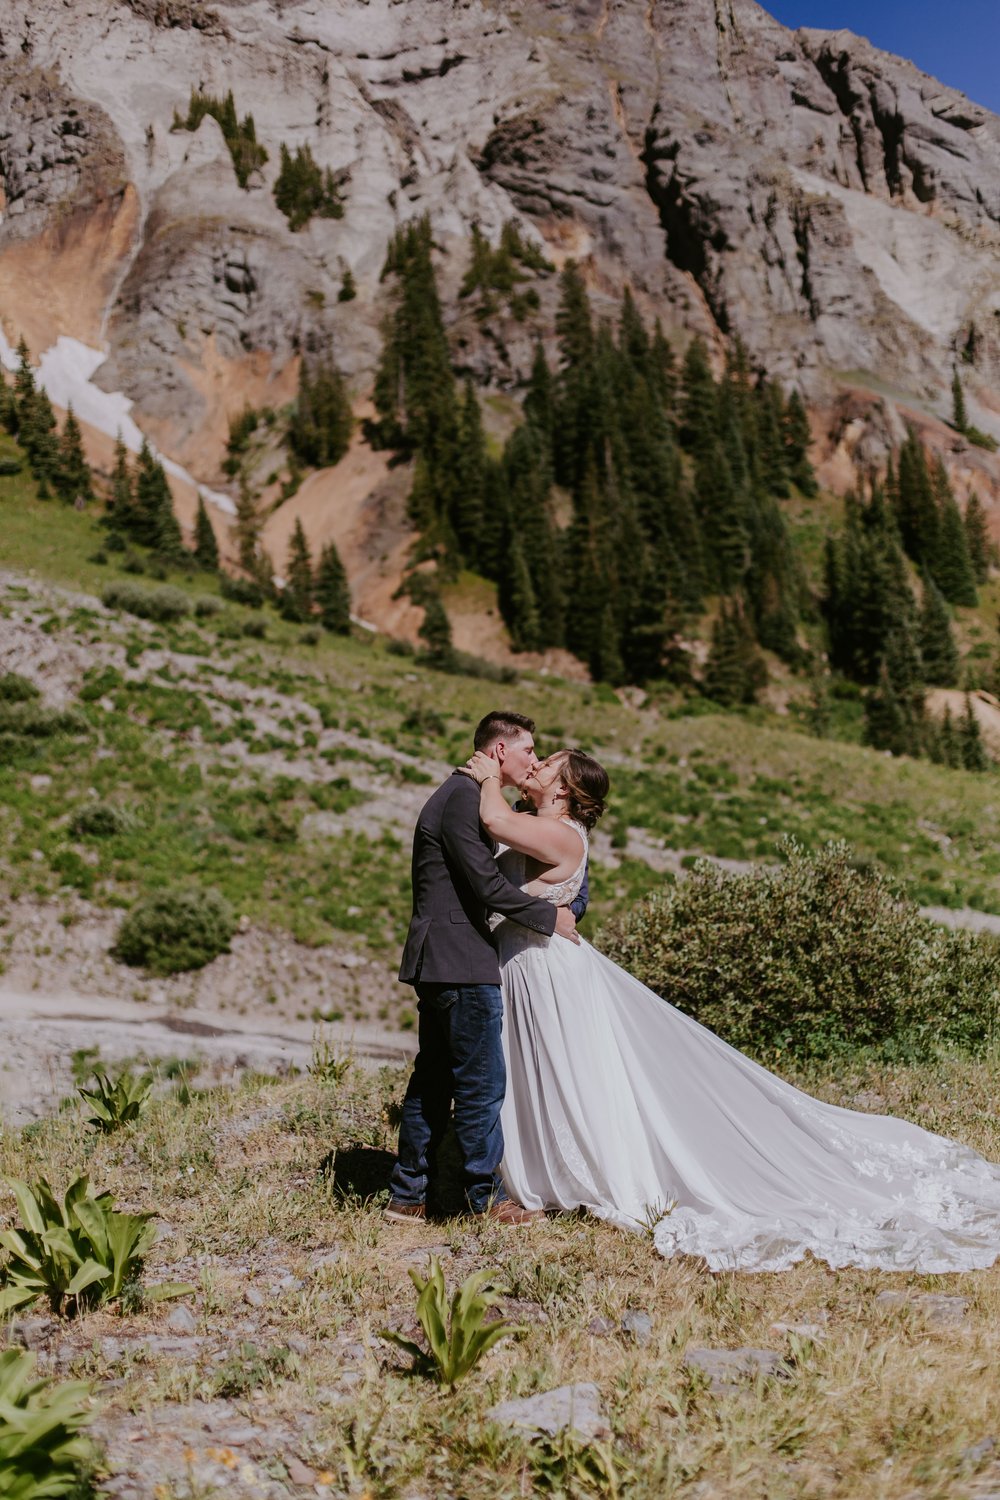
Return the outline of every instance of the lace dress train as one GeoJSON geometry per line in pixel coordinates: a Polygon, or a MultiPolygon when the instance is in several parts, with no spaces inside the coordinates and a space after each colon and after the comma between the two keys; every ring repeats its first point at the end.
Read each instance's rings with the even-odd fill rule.
{"type": "MultiPolygon", "coordinates": [[[[833,1265],[939,1272],[987,1267],[1000,1256],[1000,1168],[969,1149],[898,1118],[863,1114],[821,1103],[778,1078],[666,1002],[588,944],[547,939],[505,920],[496,929],[502,974],[508,1088],[503,1111],[505,1187],[513,1198],[531,1208],[583,1209],[626,1227],[651,1226],[660,1253],[701,1255],[712,1269],[780,1270],[811,1254],[833,1265]]],[[[544,893],[559,904],[573,898],[582,878],[583,862],[573,879],[544,893]]],[[[525,885],[523,857],[510,850],[500,857],[508,878],[525,885]]]]}

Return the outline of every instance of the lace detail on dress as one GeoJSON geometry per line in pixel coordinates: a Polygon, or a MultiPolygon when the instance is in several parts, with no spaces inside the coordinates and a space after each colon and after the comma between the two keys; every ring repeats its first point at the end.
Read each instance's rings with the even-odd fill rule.
{"type": "MultiPolygon", "coordinates": [[[[564,821],[578,832],[583,842],[583,852],[579,865],[570,877],[559,883],[546,886],[538,892],[538,897],[557,905],[566,905],[574,899],[581,889],[589,851],[589,837],[584,827],[574,820],[567,818],[564,821]]],[[[522,853],[506,847],[498,856],[498,864],[502,872],[511,883],[523,889],[531,883],[526,877],[526,859],[522,853]]],[[[506,918],[494,912],[487,917],[490,928],[495,931],[506,918]]]]}

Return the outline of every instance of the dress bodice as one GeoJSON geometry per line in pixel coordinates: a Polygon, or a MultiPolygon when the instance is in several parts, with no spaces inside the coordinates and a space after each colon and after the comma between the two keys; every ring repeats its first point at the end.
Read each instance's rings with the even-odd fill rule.
{"type": "MultiPolygon", "coordinates": [[[[568,818],[563,820],[579,834],[582,841],[582,852],[580,862],[574,871],[566,880],[553,884],[539,885],[537,896],[558,906],[566,905],[578,895],[583,881],[589,850],[589,840],[587,832],[583,826],[574,820],[568,818]]],[[[527,860],[525,854],[507,847],[498,856],[498,866],[506,878],[513,884],[523,889],[532,883],[527,876],[526,869],[527,860]]],[[[498,914],[491,914],[488,919],[491,927],[495,929],[505,919],[498,914]]]]}

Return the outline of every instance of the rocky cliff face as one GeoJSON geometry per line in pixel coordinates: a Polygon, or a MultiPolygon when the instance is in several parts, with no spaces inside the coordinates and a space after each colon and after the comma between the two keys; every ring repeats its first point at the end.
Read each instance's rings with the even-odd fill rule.
{"type": "MultiPolygon", "coordinates": [[[[473,221],[492,237],[511,216],[559,262],[570,254],[585,264],[597,304],[610,307],[625,283],[670,326],[744,338],[753,358],[827,406],[845,385],[872,389],[917,411],[947,413],[952,366],[961,360],[972,421],[1000,436],[1000,121],[906,63],[847,33],[789,32],[750,0],[364,0],[7,0],[0,26],[0,159],[4,196],[0,244],[0,317],[9,338],[25,330],[37,354],[62,333],[109,350],[100,383],[127,393],[162,447],[213,479],[229,411],[291,391],[296,356],[310,345],[328,347],[362,391],[377,355],[382,304],[379,279],[387,238],[401,220],[431,214],[459,358],[486,383],[515,385],[530,354],[534,328],[510,319],[485,327],[464,311],[456,295],[473,221]],[[309,145],[318,162],[344,175],[345,215],[292,232],[272,197],[281,146],[309,145]],[[220,127],[208,117],[194,133],[170,128],[195,88],[220,96],[232,88],[238,114],[251,113],[270,160],[240,188],[220,127]],[[359,287],[354,301],[337,301],[348,268],[359,287]]],[[[555,292],[543,286],[542,320],[555,292]]]]}

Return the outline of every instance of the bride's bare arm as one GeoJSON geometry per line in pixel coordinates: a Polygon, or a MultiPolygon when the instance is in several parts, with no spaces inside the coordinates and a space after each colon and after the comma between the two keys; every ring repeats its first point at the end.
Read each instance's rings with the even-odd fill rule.
{"type": "Polygon", "coordinates": [[[484,755],[476,755],[470,764],[469,771],[480,784],[480,819],[490,834],[500,842],[549,866],[554,866],[579,856],[580,837],[557,818],[538,818],[515,812],[510,808],[501,793],[499,775],[494,762],[484,755]]]}

